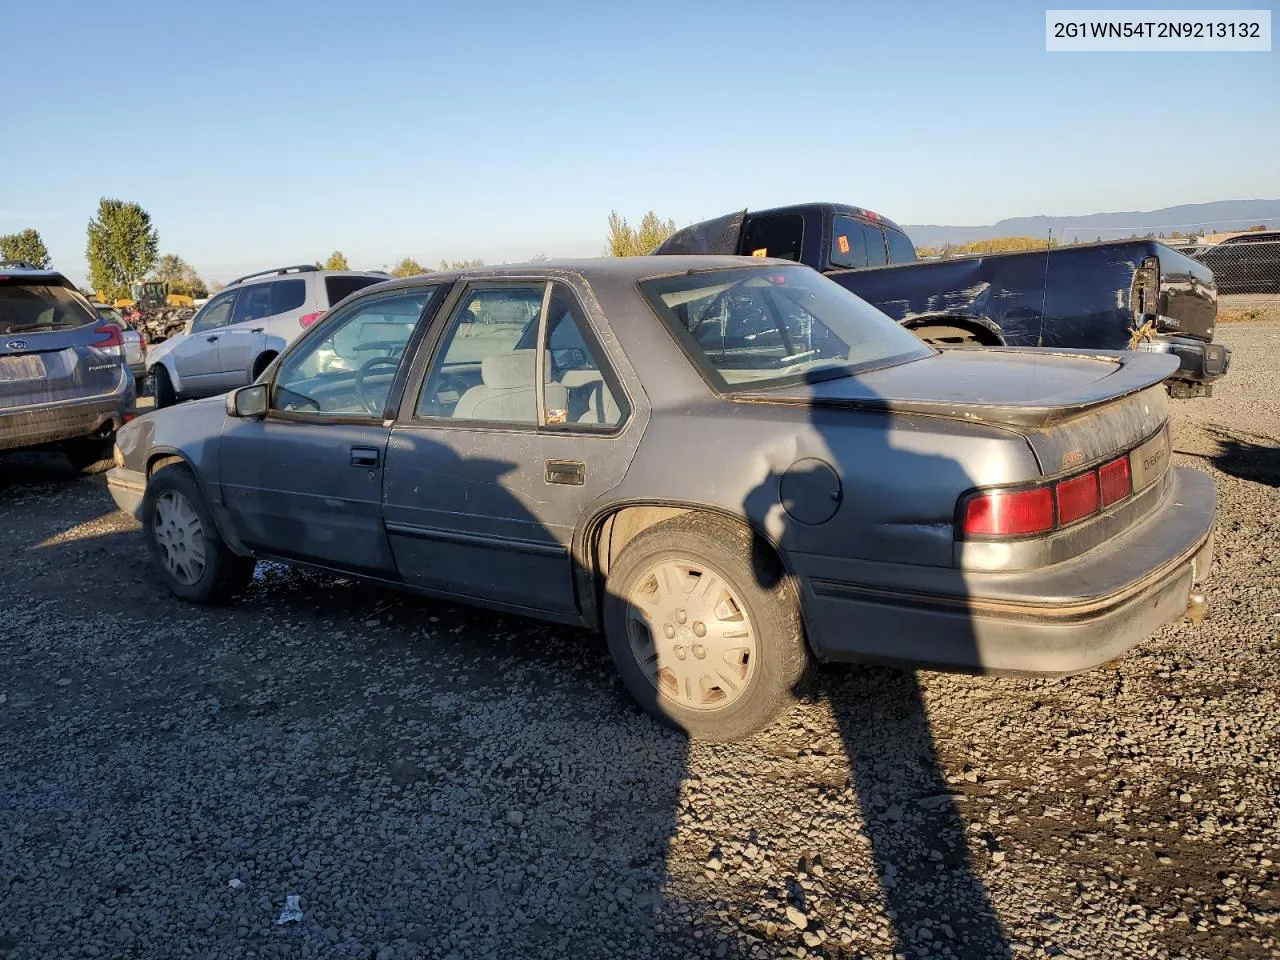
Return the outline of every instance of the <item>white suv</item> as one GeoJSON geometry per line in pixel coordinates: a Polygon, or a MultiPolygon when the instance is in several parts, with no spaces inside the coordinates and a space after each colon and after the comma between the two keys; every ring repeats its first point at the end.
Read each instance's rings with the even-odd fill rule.
{"type": "Polygon", "coordinates": [[[308,264],[274,269],[239,278],[215,295],[191,318],[186,333],[166,340],[147,352],[147,370],[153,379],[156,407],[165,407],[181,399],[215,395],[253,382],[281,351],[330,308],[355,291],[391,278],[383,272],[324,271],[308,264]]]}

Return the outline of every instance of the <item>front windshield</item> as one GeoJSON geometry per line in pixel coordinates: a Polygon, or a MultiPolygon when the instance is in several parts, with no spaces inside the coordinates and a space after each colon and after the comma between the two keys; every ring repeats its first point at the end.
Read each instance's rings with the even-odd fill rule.
{"type": "Polygon", "coordinates": [[[720,390],[728,391],[842,377],[927,356],[933,351],[897,323],[849,291],[807,267],[764,266],[697,272],[642,281],[641,290],[688,354],[720,390]]]}

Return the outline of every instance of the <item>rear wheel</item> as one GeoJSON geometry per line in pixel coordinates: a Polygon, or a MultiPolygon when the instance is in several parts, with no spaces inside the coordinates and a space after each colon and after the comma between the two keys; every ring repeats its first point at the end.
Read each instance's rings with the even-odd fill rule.
{"type": "Polygon", "coordinates": [[[256,561],[234,554],[219,536],[194,477],[184,465],[173,464],[159,469],[148,481],[141,514],[149,548],[156,566],[170,591],[180,598],[195,603],[209,605],[223,603],[246,586],[252,577],[256,561]]]}
{"type": "Polygon", "coordinates": [[[176,403],[177,397],[167,370],[162,364],[153,368],[155,405],[157,409],[170,406],[176,403]]]}
{"type": "Polygon", "coordinates": [[[624,682],[637,701],[660,720],[696,738],[725,741],[741,739],[768,725],[791,703],[808,661],[797,599],[793,587],[771,554],[756,543],[750,532],[716,518],[691,516],[668,521],[643,532],[627,545],[610,569],[604,606],[605,638],[624,682]]]}
{"type": "Polygon", "coordinates": [[[91,437],[68,441],[62,449],[72,468],[83,474],[94,474],[102,472],[112,467],[114,463],[113,453],[114,439],[110,437],[106,438],[91,437]]]}
{"type": "Polygon", "coordinates": [[[981,345],[983,341],[971,330],[964,328],[947,325],[927,325],[914,328],[910,331],[924,342],[936,346],[964,346],[981,345]]]}

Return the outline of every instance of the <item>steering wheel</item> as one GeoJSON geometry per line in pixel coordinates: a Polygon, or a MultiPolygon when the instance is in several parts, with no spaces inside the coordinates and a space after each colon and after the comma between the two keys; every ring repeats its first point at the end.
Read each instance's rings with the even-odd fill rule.
{"type": "Polygon", "coordinates": [[[365,391],[365,377],[375,368],[379,366],[388,366],[394,369],[399,367],[401,361],[395,357],[382,356],[372,358],[364,362],[355,373],[354,386],[356,397],[364,408],[372,415],[383,415],[386,398],[385,394],[380,398],[370,398],[365,391]]]}

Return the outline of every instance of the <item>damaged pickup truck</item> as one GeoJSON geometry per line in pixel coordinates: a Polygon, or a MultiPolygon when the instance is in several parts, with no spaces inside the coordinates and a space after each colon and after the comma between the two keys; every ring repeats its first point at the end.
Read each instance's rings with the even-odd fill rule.
{"type": "Polygon", "coordinates": [[[919,262],[912,242],[899,226],[872,211],[844,204],[811,203],[753,212],[741,211],[683,228],[657,248],[655,254],[743,254],[790,259],[815,268],[934,345],[1001,345],[1063,349],[1132,349],[1169,354],[1180,362],[1167,384],[1174,398],[1212,396],[1213,383],[1228,372],[1230,350],[1212,342],[1217,312],[1217,287],[1208,267],[1151,239],[1135,239],[1012,253],[986,254],[919,262]]]}

